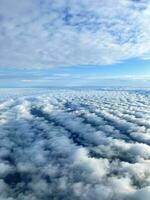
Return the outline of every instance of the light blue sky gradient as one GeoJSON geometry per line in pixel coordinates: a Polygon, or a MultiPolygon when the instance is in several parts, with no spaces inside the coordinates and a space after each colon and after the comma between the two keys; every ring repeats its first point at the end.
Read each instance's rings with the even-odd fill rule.
{"type": "Polygon", "coordinates": [[[85,86],[83,87],[90,86],[114,86],[137,87],[150,87],[150,61],[148,60],[131,59],[119,64],[115,64],[108,66],[89,66],[91,65],[83,66],[61,67],[56,68],[38,69],[29,69],[7,68],[0,68],[0,87],[56,87],[85,86]]]}

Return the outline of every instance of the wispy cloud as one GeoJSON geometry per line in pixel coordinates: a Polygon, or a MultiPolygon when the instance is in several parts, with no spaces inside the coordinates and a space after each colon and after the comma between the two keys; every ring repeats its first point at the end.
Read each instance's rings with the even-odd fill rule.
{"type": "Polygon", "coordinates": [[[100,65],[103,64],[107,65],[120,62],[126,59],[136,57],[148,59],[150,54],[150,28],[149,24],[150,12],[150,2],[147,0],[136,1],[130,0],[110,0],[106,1],[102,0],[97,0],[93,1],[87,0],[63,0],[59,1],[55,0],[31,0],[22,1],[24,0],[0,0],[0,21],[1,25],[0,30],[0,43],[1,47],[0,56],[0,67],[9,67],[13,66],[22,68],[31,67],[37,68],[50,67],[92,64],[100,65]]]}

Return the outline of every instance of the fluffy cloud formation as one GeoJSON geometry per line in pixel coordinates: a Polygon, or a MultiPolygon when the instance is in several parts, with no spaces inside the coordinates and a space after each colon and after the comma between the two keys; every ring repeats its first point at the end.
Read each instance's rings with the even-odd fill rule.
{"type": "Polygon", "coordinates": [[[0,67],[33,67],[37,68],[46,67],[64,66],[92,64],[96,64],[96,65],[116,63],[126,59],[137,57],[145,59],[149,59],[150,53],[150,38],[149,40],[150,30],[149,22],[150,14],[150,4],[149,0],[107,0],[109,1],[101,0],[42,0],[44,1],[36,0],[10,0],[0,0],[0,21],[1,25],[0,30],[0,43],[1,47],[0,56],[0,67]]]}
{"type": "MultiPolygon", "coordinates": [[[[22,97],[18,98],[19,91],[15,94],[10,95],[9,101],[0,100],[0,144],[1,148],[0,155],[0,199],[7,200],[42,200],[47,200],[51,199],[60,200],[74,200],[78,199],[85,200],[115,200],[149,200],[150,192],[150,99],[149,92],[131,91],[75,91],[71,90],[61,91],[54,91],[44,94],[32,94],[22,90],[22,97]]],[[[6,91],[0,91],[7,98],[6,91]]]]}

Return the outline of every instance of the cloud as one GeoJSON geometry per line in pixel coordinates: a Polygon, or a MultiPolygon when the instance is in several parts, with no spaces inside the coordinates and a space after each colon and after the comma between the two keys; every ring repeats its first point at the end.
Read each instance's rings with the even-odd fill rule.
{"type": "Polygon", "coordinates": [[[0,42],[1,46],[0,59],[0,67],[19,67],[24,68],[28,67],[41,68],[46,67],[69,66],[94,64],[97,65],[106,65],[121,62],[126,59],[137,57],[143,59],[149,58],[150,51],[149,46],[150,41],[149,38],[150,31],[149,26],[150,5],[148,0],[135,1],[131,0],[127,0],[123,1],[119,0],[108,0],[110,1],[98,0],[93,1],[87,0],[68,0],[57,1],[47,0],[33,0],[32,2],[28,0],[24,1],[14,0],[10,1],[6,0],[0,0],[1,7],[0,10],[0,19],[1,23],[0,34],[0,42]]]}
{"type": "Polygon", "coordinates": [[[53,90],[49,91],[32,90],[28,89],[6,90],[0,90],[3,97],[0,101],[0,144],[1,148],[0,155],[0,199],[9,200],[26,200],[30,199],[34,200],[63,199],[77,199],[88,200],[92,199],[99,200],[120,200],[132,200],[136,199],[141,200],[148,200],[150,193],[149,187],[150,183],[150,157],[149,136],[150,132],[149,123],[149,91],[145,91],[91,90],[61,90],[57,91],[53,90]]]}

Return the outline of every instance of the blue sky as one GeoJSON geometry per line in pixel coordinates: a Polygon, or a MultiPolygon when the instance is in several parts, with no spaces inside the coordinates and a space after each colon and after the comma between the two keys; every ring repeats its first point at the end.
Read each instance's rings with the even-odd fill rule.
{"type": "Polygon", "coordinates": [[[118,64],[114,64],[109,66],[96,66],[92,65],[76,66],[41,69],[34,69],[2,68],[0,70],[0,86],[3,87],[59,87],[68,86],[66,87],[73,86],[85,86],[83,87],[90,86],[116,86],[139,87],[150,87],[150,61],[148,60],[131,59],[118,64]]]}
{"type": "Polygon", "coordinates": [[[73,0],[31,0],[11,0],[0,0],[0,44],[1,48],[0,53],[0,87],[23,87],[73,86],[150,86],[150,21],[150,0],[141,0],[137,1],[131,0],[73,0]]]}

